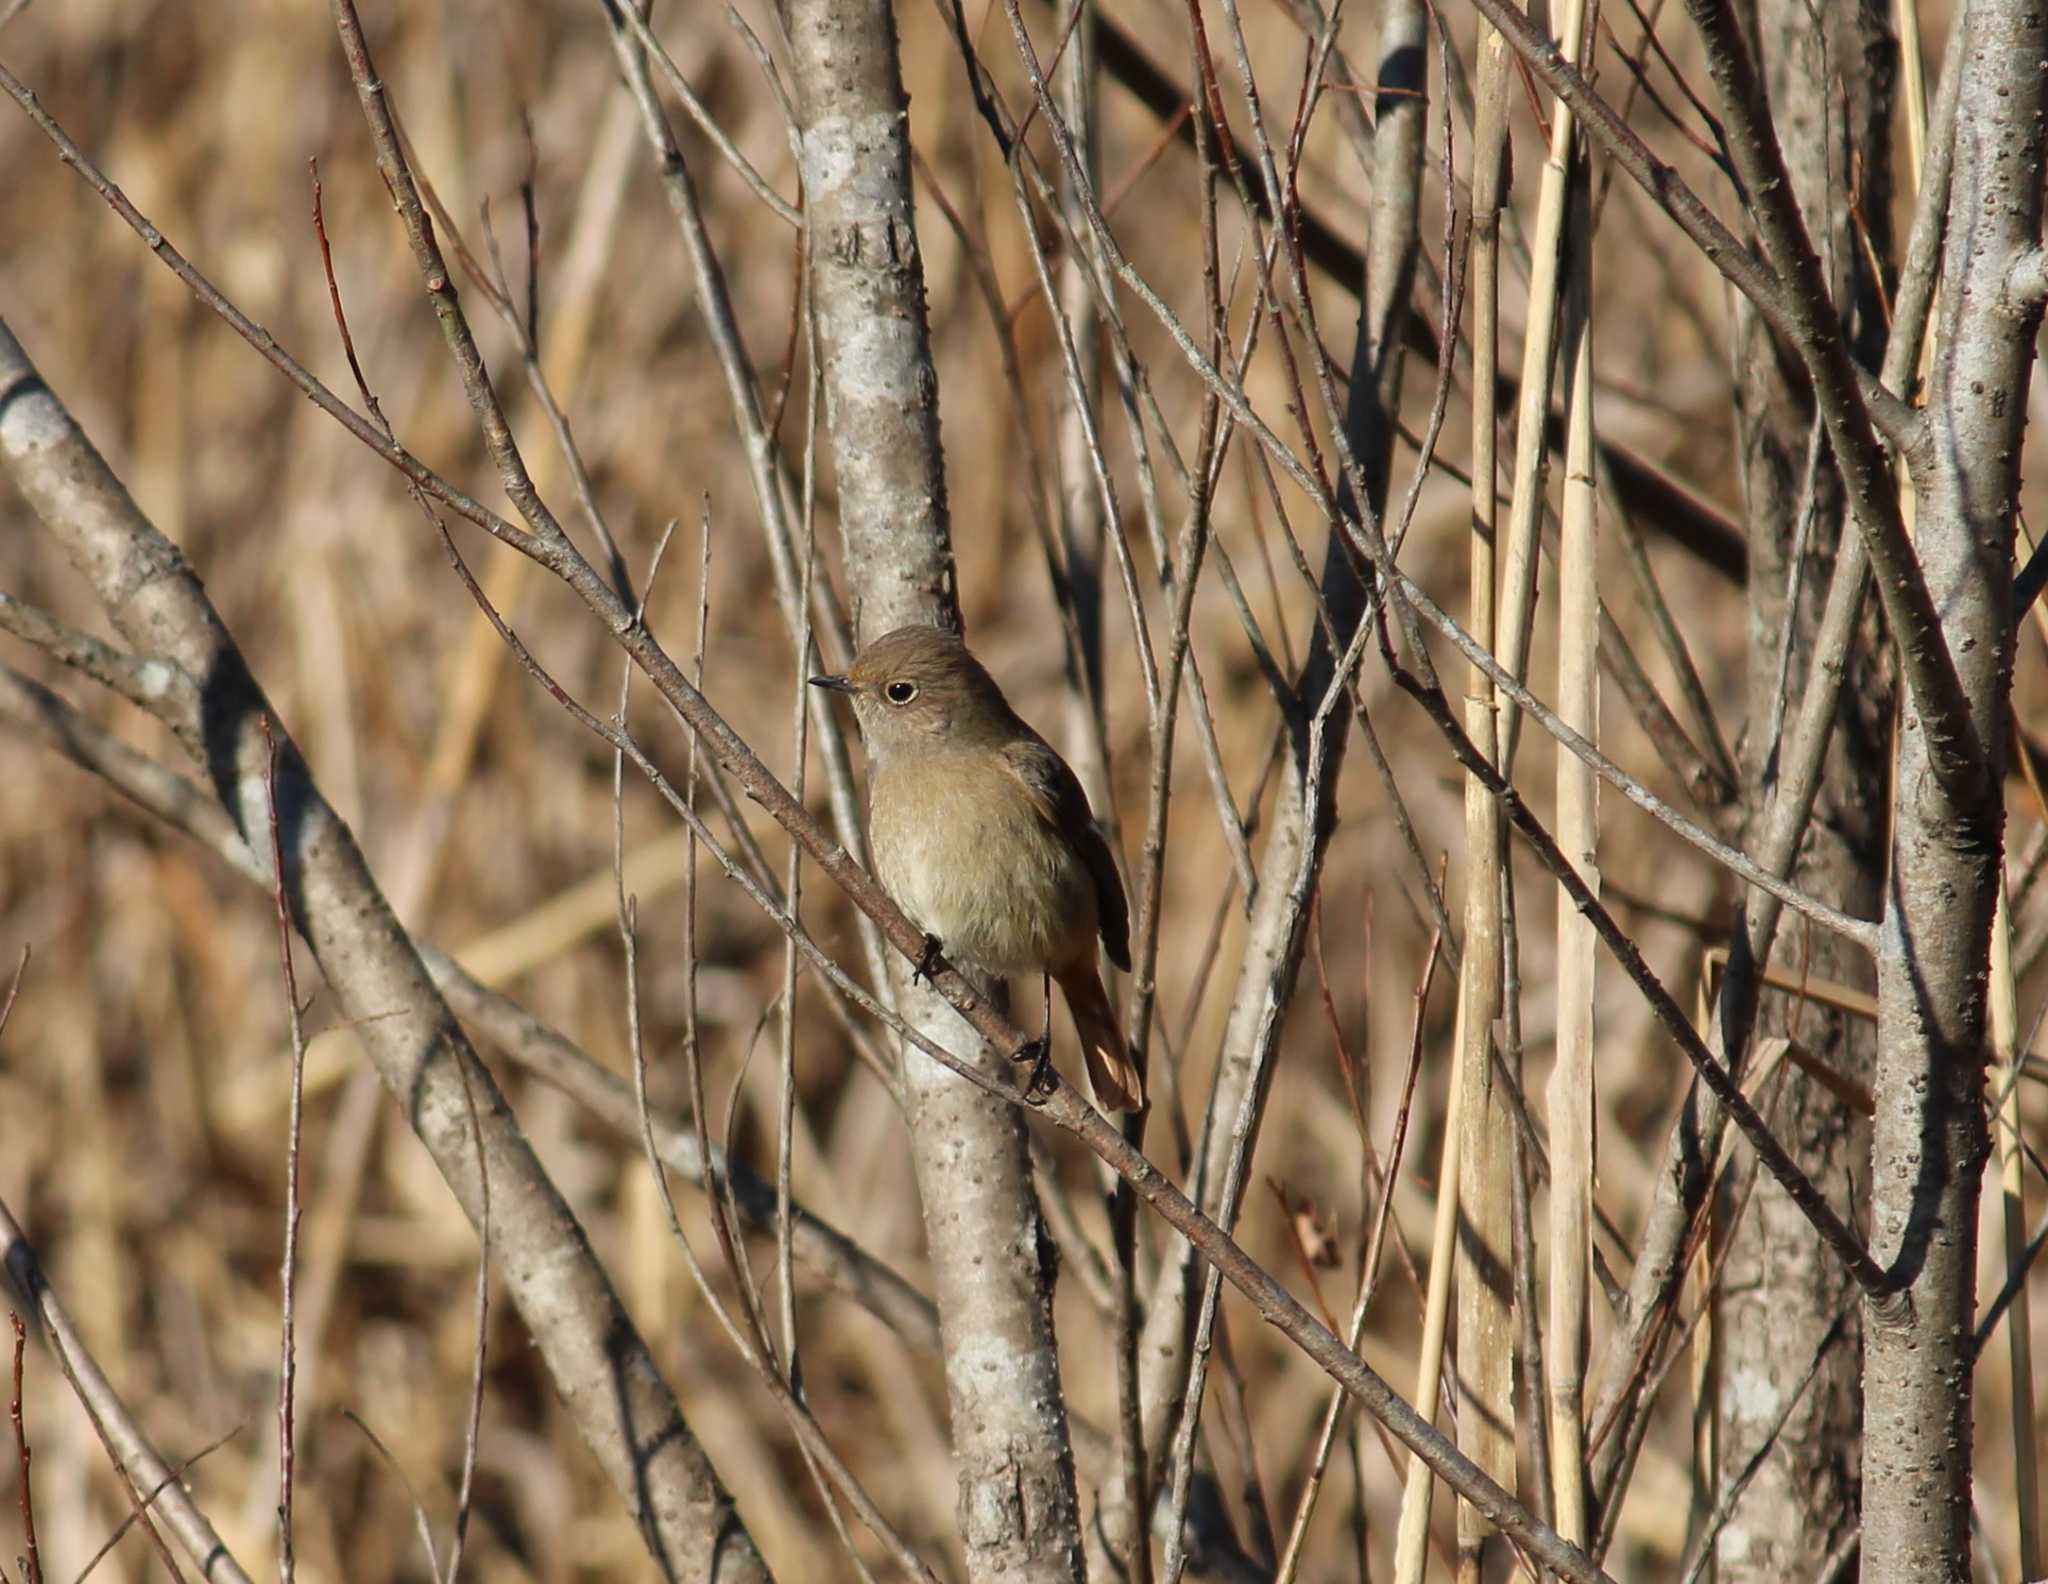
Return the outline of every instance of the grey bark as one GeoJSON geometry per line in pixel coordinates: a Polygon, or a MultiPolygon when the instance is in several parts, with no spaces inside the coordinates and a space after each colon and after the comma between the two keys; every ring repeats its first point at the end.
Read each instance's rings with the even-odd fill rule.
{"type": "MultiPolygon", "coordinates": [[[[1690,1226],[1705,1197],[1728,1117],[1713,1094],[1695,1083],[1664,1147],[1635,1263],[1618,1316],[1620,1324],[1602,1360],[1593,1424],[1618,1423],[1593,1458],[1593,1478],[1611,1524],[1638,1436],[1627,1424],[1630,1413],[1639,1421],[1651,1406],[1637,1394],[1638,1362],[1655,1343],[1685,1267],[1690,1226]]],[[[1760,840],[1759,863],[1774,874],[1790,874],[1818,788],[1839,709],[1871,569],[1860,533],[1842,536],[1793,725],[1788,730],[1760,840]]],[[[1938,136],[1930,148],[1896,294],[1881,376],[1889,391],[1904,390],[1912,377],[1939,270],[1950,170],[1948,141],[1938,136]]],[[[1759,967],[1775,936],[1782,904],[1771,894],[1752,894],[1738,921],[1708,1040],[1725,1065],[1741,1067],[1762,991],[1759,967]]],[[[1938,130],[1954,123],[1962,33],[1952,34],[1930,123],[1938,130]]]]}
{"type": "MultiPolygon", "coordinates": [[[[1856,1518],[1860,1473],[1859,1327],[1851,1323],[1785,1414],[1853,1290],[1846,1271],[1812,1236],[1804,1216],[1767,1174],[1758,1174],[1741,1218],[1728,1231],[1714,1327],[1715,1465],[1701,1473],[1726,1487],[1771,1443],[1715,1544],[1720,1584],[1812,1578],[1856,1518]]],[[[1740,754],[1742,845],[1757,850],[1783,748],[1780,678],[1794,696],[1813,671],[1821,611],[1849,515],[1839,473],[1815,444],[1811,389],[1753,309],[1737,307],[1737,418],[1749,531],[1747,727],[1740,754]]],[[[1877,290],[1850,216],[1850,182],[1860,180],[1865,215],[1888,215],[1889,81],[1896,50],[1882,13],[1839,0],[1814,12],[1799,0],[1760,0],[1750,21],[1793,186],[1859,363],[1874,362],[1885,330],[1877,290]]],[[[1880,649],[1866,623],[1847,659],[1843,700],[1792,879],[1804,890],[1863,918],[1880,909],[1892,696],[1880,649]]],[[[1868,1203],[1868,1126],[1800,1068],[1787,1063],[1766,1116],[1801,1166],[1836,1206],[1868,1203]]],[[[1755,1033],[1790,1036],[1842,1075],[1868,1085],[1874,1043],[1868,1023],[1783,993],[1764,993],[1755,1033]]],[[[1874,989],[1869,958],[1826,932],[1787,931],[1773,940],[1770,961],[1820,979],[1874,989]]],[[[1717,1209],[1728,1217],[1744,1195],[1737,1186],[1717,1209]]],[[[1883,234],[1871,239],[1881,258],[1891,256],[1883,234]]]]}
{"type": "MultiPolygon", "coordinates": [[[[1901,719],[1893,825],[1892,878],[1879,956],[1880,1039],[1876,1066],[1871,1215],[1872,1250],[1895,1273],[1901,1291],[1866,1311],[1863,1578],[1866,1584],[1963,1584],[1970,1578],[1971,1376],[1978,1196],[1985,1153],[1986,973],[2003,833],[1997,786],[1975,806],[1956,806],[1931,772],[1929,739],[1911,706],[1901,719]]],[[[2048,18],[2031,0],[1973,0],[1966,14],[1940,313],[1926,410],[1931,442],[1917,471],[1920,558],[1993,772],[2004,764],[2014,639],[2011,570],[2021,437],[2041,307],[2038,291],[2016,289],[2023,261],[2039,259],[2048,18]]]]}
{"type": "MultiPolygon", "coordinates": [[[[855,633],[862,644],[906,622],[960,626],[923,278],[913,214],[907,113],[891,7],[876,0],[782,0],[796,94],[819,354],[855,633]]],[[[1077,1494],[1052,1321],[1053,1256],[1033,1187],[1023,1114],[912,1047],[902,1050],[913,1154],[944,1345],[962,1541],[971,1578],[1072,1584],[1083,1576],[1077,1494]]],[[[969,1052],[975,1037],[941,998],[907,983],[906,962],[891,961],[899,1010],[924,1034],[969,1052]]]]}
{"type": "MultiPolygon", "coordinates": [[[[766,1581],[770,1575],[565,1200],[545,1173],[492,1078],[477,1058],[368,871],[350,830],[323,798],[294,746],[279,727],[276,790],[287,899],[343,1014],[473,1223],[481,1223],[487,1174],[493,1262],[584,1439],[637,1523],[663,1577],[766,1581]]],[[[181,552],[156,530],[47,387],[10,331],[0,323],[0,461],[137,655],[162,666],[166,687],[158,711],[205,774],[252,852],[269,852],[263,723],[273,712],[181,552]]]]}

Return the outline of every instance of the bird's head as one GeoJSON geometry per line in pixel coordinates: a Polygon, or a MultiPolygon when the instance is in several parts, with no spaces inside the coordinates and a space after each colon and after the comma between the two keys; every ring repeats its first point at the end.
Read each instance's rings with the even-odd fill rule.
{"type": "Polygon", "coordinates": [[[932,626],[905,626],[876,639],[858,654],[845,674],[811,677],[811,684],[847,694],[853,705],[871,754],[882,758],[894,753],[927,753],[944,748],[967,747],[1007,741],[1018,725],[997,684],[956,635],[932,626]]]}

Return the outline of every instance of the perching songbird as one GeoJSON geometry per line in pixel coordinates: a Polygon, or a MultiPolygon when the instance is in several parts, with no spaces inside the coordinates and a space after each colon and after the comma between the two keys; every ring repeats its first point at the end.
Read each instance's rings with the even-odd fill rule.
{"type": "Polygon", "coordinates": [[[812,683],[848,694],[860,721],[869,760],[869,839],[876,876],[910,918],[950,955],[996,974],[1040,972],[1059,984],[1077,1028],[1097,1102],[1109,1110],[1137,1111],[1145,1107],[1145,1083],[1123,1038],[1097,968],[1097,941],[1120,970],[1130,971],[1128,906],[1118,870],[1072,768],[1008,705],[999,687],[958,637],[935,627],[909,625],[868,644],[845,675],[813,677],[812,683]]]}

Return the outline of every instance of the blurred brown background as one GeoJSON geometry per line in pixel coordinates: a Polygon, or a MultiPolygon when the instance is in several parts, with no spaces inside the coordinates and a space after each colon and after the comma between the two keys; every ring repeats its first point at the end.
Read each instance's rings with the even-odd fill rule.
{"type": "MultiPolygon", "coordinates": [[[[611,757],[505,660],[392,474],[293,392],[201,308],[10,109],[0,113],[0,310],[144,507],[196,568],[405,918],[516,994],[595,1057],[625,1071],[620,955],[606,878],[612,861],[611,757]]],[[[191,1473],[200,1501],[246,1565],[270,1551],[287,1044],[270,901],[221,864],[35,745],[0,734],[0,958],[34,948],[0,1064],[0,1180],[91,1344],[173,1460],[232,1434],[191,1473]]],[[[378,60],[424,169],[475,246],[485,202],[523,285],[519,186],[529,117],[540,222],[542,347],[613,526],[643,576],[669,519],[681,520],[649,607],[673,651],[687,654],[707,512],[712,549],[707,693],[780,774],[797,671],[770,589],[750,488],[671,220],[593,7],[474,1],[370,9],[378,60]]],[[[0,56],[194,263],[337,390],[350,391],[311,226],[308,160],[318,159],[334,265],[363,365],[402,440],[487,502],[499,498],[372,161],[324,10],[272,3],[207,8],[41,0],[0,29],[0,56]]],[[[358,1414],[385,1442],[445,1531],[462,1443],[471,1342],[473,1235],[411,1135],[332,1030],[316,1044],[309,1075],[301,1281],[300,1565],[313,1578],[426,1577],[405,1486],[338,1411],[358,1414]]],[[[984,250],[1016,324],[1042,454],[1059,368],[1003,164],[979,125],[942,15],[914,0],[901,9],[963,602],[972,641],[1023,712],[1057,742],[1067,717],[1050,582],[1026,505],[1025,455],[967,253],[922,182],[934,180],[984,250]]],[[[670,1245],[638,1148],[552,1090],[500,1068],[549,1169],[576,1207],[780,1577],[820,1578],[843,1566],[793,1446],[709,1317],[670,1245]]],[[[1599,352],[1602,428],[1734,514],[1724,290],[1625,182],[1602,211],[1599,352]]],[[[645,1555],[528,1357],[515,1319],[494,1309],[470,1577],[644,1577],[645,1555]]],[[[936,1363],[799,1274],[808,1384],[819,1417],[921,1551],[942,1560],[954,1542],[944,1394],[936,1363]]],[[[1371,1071],[1371,1126],[1382,1150],[1391,1127],[1426,940],[1413,879],[1362,757],[1349,762],[1323,902],[1323,958],[1337,1026],[1371,1071]]],[[[1239,1235],[1301,1297],[1310,1295],[1267,1177],[1329,1218],[1341,1265],[1316,1274],[1333,1310],[1349,1308],[1361,1219],[1360,1150],[1313,973],[1303,977],[1239,1235]]],[[[922,1234],[899,1116],[800,980],[798,1196],[917,1281],[922,1234]]],[[[1161,1008],[1197,1124],[1241,916],[1224,906],[1219,967],[1203,976],[1229,867],[1192,737],[1181,733],[1161,958],[1161,1008]]],[[[706,1061],[714,1112],[737,1105],[736,1149],[772,1170],[773,1038],[762,1031],[782,970],[777,935],[707,864],[701,894],[706,1061]]],[[[807,374],[792,332],[796,243],[691,129],[684,132],[757,367],[771,392],[791,374],[782,434],[800,458],[807,374]]],[[[1599,1202],[1626,1232],[1685,1079],[1636,996],[1603,964],[1599,1202]]],[[[1185,313],[1199,309],[1191,161],[1115,86],[1104,90],[1104,189],[1137,266],[1185,313]]],[[[1612,796],[1601,855],[1610,901],[1687,1001],[1705,945],[1696,923],[1720,927],[1730,892],[1719,875],[1612,796]]],[[[40,1547],[53,1575],[75,1572],[126,1508],[81,1414],[41,1354],[27,1359],[40,1547]]],[[[628,849],[657,849],[637,873],[652,1085],[680,1100],[680,866],[675,822],[629,777],[628,849]]],[[[679,10],[655,22],[725,129],[785,198],[796,189],[783,119],[746,48],[713,7],[679,10]]],[[[1322,1376],[1226,1295],[1259,1461],[1284,1516],[1325,1394],[1322,1376]]],[[[608,712],[620,661],[585,613],[459,524],[454,532],[519,631],[593,709],[608,712]]],[[[1276,716],[1213,578],[1194,629],[1232,787],[1248,803],[1276,716]]],[[[1689,1455],[1682,1383],[1644,1455],[1610,1565],[1623,1578],[1658,1578],[1683,1546],[1689,1455]]],[[[1369,664],[1364,687],[1426,847],[1460,881],[1461,785],[1429,727],[1369,664]]],[[[1651,552],[1732,736],[1742,696],[1738,593],[1651,528],[1651,552]]],[[[1271,519],[1234,459],[1216,529],[1268,629],[1305,644],[1311,608],[1271,519]]],[[[1354,1521],[1387,1546],[1400,1483],[1371,1431],[1322,1504],[1304,1577],[1356,1577],[1354,1521]]],[[[1425,1250],[1451,1033],[1449,980],[1439,977],[1397,1217],[1425,1250]]],[[[1144,707],[1120,598],[1109,605],[1111,743],[1130,859],[1148,775],[1144,707]]],[[[104,632],[89,596],[11,493],[0,494],[7,591],[104,632]]],[[[1454,611],[1462,605],[1466,488],[1434,478],[1423,493],[1405,562],[1454,611]]],[[[1059,1288],[1069,1400],[1105,1426],[1115,1382],[1075,1253],[1059,1288]]],[[[1548,1065],[1550,887],[1523,868],[1528,1089],[1540,1096],[1548,1065]]],[[[2003,1399],[2001,1348],[1980,1371],[1980,1511],[2009,1578],[2009,1451],[1992,1410],[2003,1399]]],[[[1328,113],[1308,143],[1304,201],[1358,240],[1363,179],[1328,113]]],[[[1405,1394],[1421,1302],[1398,1268],[1382,1284],[1365,1355],[1405,1394]]],[[[506,338],[476,317],[543,490],[566,505],[565,477],[506,338]]],[[[169,737],[138,714],[8,642],[5,655],[153,754],[177,762],[169,737]]],[[[1154,393],[1189,447],[1198,391],[1161,332],[1125,300],[1154,393]]],[[[1261,79],[1292,96],[1306,45],[1279,7],[1253,7],[1261,79]]],[[[1146,0],[1111,9],[1178,78],[1187,76],[1184,15],[1146,0]]],[[[1103,1235],[1096,1169],[1057,1137],[1046,1141],[1081,1231],[1103,1235]]],[[[813,877],[804,915],[821,941],[855,957],[844,903],[813,877]]],[[[1654,786],[1674,792],[1610,689],[1611,751],[1654,786]]],[[[986,57],[1022,105],[1001,8],[969,8],[986,57]]],[[[1729,204],[1703,159],[1648,115],[1637,122],[1709,194],[1729,204]]],[[[1526,97],[1517,93],[1514,154],[1526,203],[1542,151],[1526,97]]],[[[680,773],[681,731],[643,706],[635,717],[655,758],[680,773]]],[[[1140,565],[1149,566],[1128,444],[1111,448],[1140,565]]],[[[1524,781],[1548,805],[1550,745],[1528,733],[1524,781]]],[[[1420,430],[1435,372],[1412,363],[1405,417],[1420,430]]],[[[1424,199],[1424,238],[1440,254],[1443,194],[1434,173],[1424,199]]],[[[157,1570],[130,1535],[99,1576],[157,1570]]],[[[1349,329],[1349,302],[1317,277],[1325,326],[1349,329]]],[[[1248,385],[1262,412],[1287,399],[1263,364],[1248,385]]],[[[677,1191],[695,1241],[713,1248],[694,1189],[677,1191]]],[[[830,476],[821,479],[821,556],[833,564],[830,476]]],[[[1343,36],[1369,60],[1372,19],[1361,10],[1343,36]]],[[[1625,626],[1641,625],[1619,577],[1608,594],[1625,626]]],[[[1469,454],[1459,402],[1441,444],[1469,454]]],[[[1174,1158],[1162,1115],[1148,1138],[1154,1159],[1174,1158]]],[[[1296,526],[1314,560],[1322,531],[1305,510],[1296,526]]],[[[2023,716],[2040,645],[2023,645],[2023,716]]]]}

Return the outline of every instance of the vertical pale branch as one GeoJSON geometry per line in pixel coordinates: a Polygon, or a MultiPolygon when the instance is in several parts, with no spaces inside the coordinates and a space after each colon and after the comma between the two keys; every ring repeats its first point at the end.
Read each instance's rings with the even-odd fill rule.
{"type": "MultiPolygon", "coordinates": [[[[1459,1425],[1460,1446],[1481,1465],[1510,1480],[1514,1473],[1511,1289],[1512,1251],[1512,1124],[1496,1088],[1492,1056],[1495,1020],[1500,1004],[1500,876],[1504,858],[1499,814],[1475,778],[1468,778],[1466,796],[1469,847],[1468,919],[1477,908],[1491,937],[1486,983],[1468,965],[1459,1059],[1462,1088],[1459,1157],[1462,1234],[1457,1243],[1459,1359],[1465,1406],[1459,1425]]],[[[1559,303],[1568,173],[1577,156],[1574,119],[1561,102],[1552,108],[1552,138],[1540,182],[1523,353],[1511,506],[1495,649],[1509,674],[1525,674],[1540,552],[1553,342],[1559,303]]],[[[1490,686],[1474,682],[1490,743],[1484,751],[1506,772],[1512,764],[1518,711],[1490,686]]],[[[1486,1529],[1468,1505],[1459,1509],[1460,1576],[1477,1577],[1486,1529]]],[[[1567,57],[1577,59],[1585,26],[1584,0],[1564,0],[1557,23],[1567,57]]],[[[1488,383],[1489,408],[1473,430],[1493,429],[1488,383]]]]}
{"type": "MultiPolygon", "coordinates": [[[[1938,777],[1926,711],[1938,707],[1915,687],[1901,719],[1893,821],[1893,869],[1879,952],[1879,1033],[1872,1150],[1871,1247],[1902,1284],[1896,1300],[1866,1306],[1862,1557],[1864,1584],[1962,1584],[1970,1578],[1971,1372],[1978,1197],[1987,1141],[1983,1102],[1989,945],[1998,886],[2003,813],[1996,782],[1971,804],[1955,800],[1968,783],[1938,777]]],[[[2048,15],[2024,0],[1972,0],[1964,21],[1941,293],[1942,308],[1926,408],[1932,443],[1914,474],[1919,506],[1919,559],[1971,716],[1993,770],[2004,762],[2014,641],[2010,571],[2026,396],[2042,302],[2026,266],[2040,257],[2048,15]]]]}
{"type": "Polygon", "coordinates": [[[887,7],[844,0],[786,0],[781,9],[801,123],[800,146],[827,425],[839,488],[838,514],[859,642],[917,620],[958,625],[957,593],[922,268],[913,218],[906,100],[901,81],[893,14],[887,7]]]}
{"type": "MultiPolygon", "coordinates": [[[[1540,557],[1540,527],[1545,506],[1548,418],[1552,388],[1553,355],[1561,293],[1568,175],[1576,157],[1576,116],[1563,100],[1551,106],[1551,137],[1541,176],[1531,252],[1528,303],[1517,414],[1517,437],[1497,654],[1502,666],[1519,680],[1526,671],[1540,557]]],[[[1577,62],[1585,29],[1586,0],[1563,0],[1557,15],[1557,45],[1566,62],[1577,62]]],[[[1519,727],[1519,712],[1510,700],[1500,699],[1502,768],[1511,770],[1519,727]]]]}
{"type": "MultiPolygon", "coordinates": [[[[1587,1343],[1594,1133],[1594,1011],[1597,941],[1593,925],[1562,890],[1557,897],[1558,1023],[1549,1101],[1551,1155],[1549,1340],[1546,1352],[1557,1528],[1576,1543],[1587,1543],[1585,1440],[1581,1401],[1587,1343]]],[[[1562,349],[1570,367],[1559,564],[1557,713],[1588,740],[1598,741],[1598,549],[1593,416],[1591,203],[1584,162],[1574,172],[1571,271],[1562,349]]],[[[1560,753],[1557,760],[1558,842],[1590,890],[1598,894],[1598,779],[1580,759],[1560,753]]]]}
{"type": "MultiPolygon", "coordinates": [[[[1616,1426],[1593,1451],[1593,1487],[1608,1515],[1614,1511],[1626,1476],[1627,1415],[1648,1412],[1648,1394],[1637,1391],[1648,1354],[1656,1345],[1687,1260],[1691,1232],[1708,1188],[1728,1119],[1717,1098],[1696,1084],[1667,1140],[1616,1330],[1598,1366],[1591,1423],[1616,1426]]],[[[1776,755],[1776,780],[1761,792],[1752,847],[1769,873],[1789,875],[1806,836],[1845,697],[1888,718],[1890,706],[1873,692],[1876,663],[1866,654],[1851,671],[1871,569],[1860,534],[1844,534],[1810,645],[1811,660],[1791,728],[1776,755]]],[[[1952,140],[1944,133],[1935,139],[1921,180],[1880,376],[1889,390],[1904,389],[1919,356],[1945,235],[1952,140]]],[[[1740,1068],[1758,1016],[1762,972],[1775,940],[1782,907],[1778,899],[1758,892],[1748,899],[1735,932],[1708,1040],[1724,1064],[1740,1068]]],[[[1964,34],[1959,24],[1951,32],[1933,119],[1944,130],[1954,123],[1964,34]]],[[[1880,799],[1889,777],[1876,783],[1880,799]]]]}
{"type": "MultiPolygon", "coordinates": [[[[1777,1183],[1762,1177],[1750,1190],[1727,1185],[1717,1209],[1713,1334],[1716,1384],[1706,1511],[1724,1519],[1716,1541],[1719,1584],[1760,1584],[1815,1574],[1852,1519],[1863,1426],[1855,1383],[1860,1324],[1841,1265],[1794,1229],[1794,1211],[1777,1183]],[[1812,1370],[1812,1385],[1792,1402],[1788,1384],[1812,1370]],[[1821,1346],[1846,1328],[1847,1346],[1821,1346]]],[[[1736,305],[1731,349],[1735,429],[1750,543],[1745,694],[1749,725],[1738,745],[1741,827],[1753,843],[1769,800],[1789,775],[1782,724],[1817,674],[1825,570],[1847,560],[1848,505],[1805,374],[1786,358],[1784,343],[1745,303],[1736,305]]],[[[1862,4],[1759,0],[1753,34],[1793,200],[1821,259],[1838,329],[1865,365],[1878,358],[1885,317],[1873,259],[1890,259],[1890,35],[1884,12],[1862,4]]],[[[1891,721],[1888,691],[1874,644],[1860,641],[1843,658],[1848,683],[1819,786],[1813,826],[1798,848],[1793,871],[1804,888],[1862,917],[1880,909],[1891,721]]],[[[1767,1093],[1771,1127],[1834,1204],[1867,1204],[1868,1143],[1860,1118],[1797,1068],[1767,1093]]],[[[1853,1083],[1869,1083],[1869,1029],[1793,996],[1768,992],[1757,1002],[1755,1036],[1791,1039],[1853,1083]]],[[[1804,932],[1784,931],[1761,960],[1788,972],[1866,988],[1874,983],[1867,954],[1804,932]]]]}
{"type": "MultiPolygon", "coordinates": [[[[2019,1037],[2009,897],[2001,879],[1991,945],[1990,1017],[1993,1034],[1992,1082],[1995,1147],[1998,1153],[2003,1267],[2027,1258],[2028,1239],[2018,1071],[2019,1037]]],[[[2021,1577],[2031,1579],[2048,1572],[2048,1553],[2041,1530],[2038,1437],[2028,1286],[2022,1281],[2016,1288],[2005,1323],[2011,1379],[2009,1408],[2014,1466],[2016,1522],[2021,1577]]],[[[1916,182],[1927,157],[1927,106],[1917,0],[1897,0],[1897,27],[1902,53],[1904,104],[1911,169],[1916,182]]],[[[1901,466],[1901,503],[1909,528],[1917,521],[1917,504],[1912,478],[1901,466]]],[[[1918,366],[1924,376],[1932,354],[1932,345],[1923,341],[1918,366]]]]}
{"type": "MultiPolygon", "coordinates": [[[[2025,1197],[2025,1162],[2020,1110],[2019,1025],[2008,896],[2001,884],[1991,946],[1990,1016],[1993,1043],[1992,1096],[2000,1184],[2002,1249],[1999,1267],[2007,1269],[2026,1256],[2028,1238],[2025,1197]]],[[[2040,1526],[2036,1404],[2031,1338],[2031,1306],[2026,1282],[2015,1290],[2005,1322],[2011,1373],[2010,1425],[2014,1462],[2015,1503],[2021,1578],[2031,1580],[2044,1576],[2044,1559],[2040,1526]]]]}
{"type": "MultiPolygon", "coordinates": [[[[1492,1055],[1502,1003],[1505,828],[1498,802],[1476,776],[1466,776],[1464,794],[1466,845],[1465,938],[1458,1023],[1457,1087],[1467,1101],[1447,1135],[1439,1195],[1462,1207],[1472,1231],[1471,1242],[1432,1250],[1431,1299],[1452,1258],[1458,1262],[1460,1369],[1468,1406],[1459,1423],[1460,1447],[1505,1484],[1514,1480],[1512,1365],[1508,1305],[1510,1181],[1500,1155],[1511,1140],[1493,1090],[1492,1055]]],[[[1498,282],[1506,141],[1507,51],[1498,31],[1482,25],[1472,179],[1474,197],[1473,476],[1468,578],[1469,617],[1474,638],[1489,649],[1496,642],[1496,395],[1498,368],[1498,282]]],[[[1466,726],[1480,755],[1497,763],[1499,718],[1491,682],[1475,667],[1468,681],[1466,726]]],[[[1461,1504],[1459,1526],[1461,1552],[1484,1539],[1461,1504]]],[[[1441,1321],[1434,1344],[1425,1325],[1425,1375],[1441,1354],[1441,1321]]],[[[1410,1502],[1415,1480],[1429,1478],[1419,1461],[1411,1464],[1410,1502]]],[[[1404,1508],[1403,1536],[1418,1519],[1404,1508]]],[[[1420,1561],[1420,1549],[1409,1541],[1410,1566],[1420,1561]]],[[[1426,1494],[1418,1507],[1426,1521],[1426,1494]]]]}
{"type": "MultiPolygon", "coordinates": [[[[913,217],[907,114],[892,9],[876,0],[783,0],[781,7],[798,107],[817,346],[856,633],[863,643],[907,622],[960,623],[922,269],[913,217]]],[[[962,1539],[970,1576],[1074,1584],[1083,1573],[1078,1504],[1052,1321],[1047,1243],[1032,1183],[1023,1113],[999,1098],[961,1080],[922,1051],[903,1050],[913,1152],[945,1348],[962,1539]]],[[[899,1009],[926,1036],[972,1050],[972,1037],[939,996],[906,983],[906,962],[893,960],[899,1009]]]]}
{"type": "MultiPolygon", "coordinates": [[[[1440,1392],[1459,1214],[1459,1188],[1456,1162],[1461,1124],[1462,1063],[1453,1066],[1444,1122],[1445,1134],[1439,1170],[1423,1328],[1419,1346],[1414,1399],[1418,1413],[1433,1416],[1440,1392]]],[[[1419,1457],[1409,1461],[1396,1538],[1395,1584],[1421,1584],[1426,1566],[1430,1507],[1435,1480],[1429,1466],[1419,1457]]]]}

